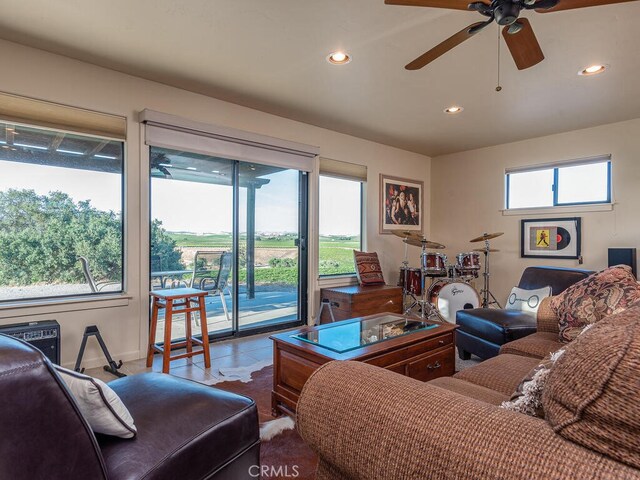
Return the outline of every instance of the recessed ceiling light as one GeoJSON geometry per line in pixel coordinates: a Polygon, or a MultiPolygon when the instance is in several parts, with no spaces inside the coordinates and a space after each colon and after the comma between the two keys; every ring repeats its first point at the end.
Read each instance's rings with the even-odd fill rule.
{"type": "Polygon", "coordinates": [[[213,173],[217,174],[221,172],[218,170],[213,170],[212,173],[213,173]]]}
{"type": "Polygon", "coordinates": [[[187,170],[193,171],[197,171],[197,168],[195,167],[186,167],[187,170]]]}
{"type": "Polygon", "coordinates": [[[343,65],[348,63],[351,61],[351,57],[346,53],[341,51],[333,52],[327,56],[327,61],[332,64],[337,65],[343,65]]]}
{"type": "Polygon", "coordinates": [[[451,114],[456,114],[461,112],[465,109],[461,106],[452,106],[445,109],[444,108],[444,113],[451,114]]]}
{"type": "Polygon", "coordinates": [[[599,74],[605,71],[608,67],[607,65],[601,64],[594,64],[596,65],[591,65],[586,67],[577,73],[580,75],[585,76],[587,76],[599,74]]]}

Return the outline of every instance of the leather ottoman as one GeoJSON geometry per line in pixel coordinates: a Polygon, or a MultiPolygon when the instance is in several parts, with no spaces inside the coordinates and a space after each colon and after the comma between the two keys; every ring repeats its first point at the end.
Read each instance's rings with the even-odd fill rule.
{"type": "MultiPolygon", "coordinates": [[[[456,322],[459,327],[456,333],[456,345],[458,349],[458,354],[461,359],[469,359],[472,353],[484,360],[498,355],[501,346],[506,343],[526,336],[536,332],[536,318],[534,314],[512,310],[479,308],[458,311],[456,315],[456,322]]],[[[551,286],[553,295],[557,295],[573,284],[589,276],[592,272],[587,270],[551,267],[528,267],[524,271],[520,280],[518,287],[528,290],[551,286]]]]}

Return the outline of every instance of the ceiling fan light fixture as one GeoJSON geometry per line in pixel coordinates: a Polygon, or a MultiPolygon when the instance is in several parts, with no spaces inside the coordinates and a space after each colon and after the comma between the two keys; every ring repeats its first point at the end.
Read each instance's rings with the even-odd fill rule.
{"type": "Polygon", "coordinates": [[[580,71],[579,70],[578,75],[584,76],[588,76],[595,75],[602,73],[608,68],[608,65],[602,64],[595,64],[586,67],[580,71]]]}
{"type": "Polygon", "coordinates": [[[343,65],[349,63],[351,59],[350,55],[345,52],[340,51],[336,51],[329,54],[326,58],[329,63],[335,65],[343,65]]]}
{"type": "Polygon", "coordinates": [[[449,114],[457,114],[463,111],[465,109],[461,106],[451,106],[444,109],[444,113],[449,114]]]}

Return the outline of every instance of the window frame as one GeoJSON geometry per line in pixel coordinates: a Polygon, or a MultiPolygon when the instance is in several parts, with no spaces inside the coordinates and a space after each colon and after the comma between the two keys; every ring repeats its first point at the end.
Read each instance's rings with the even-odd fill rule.
{"type": "MultiPolygon", "coordinates": [[[[319,218],[320,206],[320,190],[319,186],[320,182],[320,177],[326,177],[352,181],[360,184],[360,214],[359,237],[359,250],[363,252],[364,246],[364,239],[363,235],[364,231],[365,207],[365,182],[362,180],[350,178],[342,177],[335,175],[319,173],[318,180],[318,216],[319,218]]],[[[317,260],[318,276],[319,280],[346,277],[356,277],[355,264],[352,272],[329,274],[324,274],[320,273],[320,237],[319,224],[318,226],[317,238],[318,242],[318,256],[317,260]]]]}
{"type": "MultiPolygon", "coordinates": [[[[69,302],[76,302],[95,301],[115,299],[125,299],[125,303],[118,304],[128,304],[127,288],[126,264],[126,234],[127,230],[126,199],[126,161],[127,143],[125,139],[76,131],[60,128],[43,126],[35,123],[15,122],[0,117],[0,124],[9,122],[13,125],[59,133],[68,134],[106,141],[120,142],[122,161],[119,171],[120,175],[120,202],[121,208],[120,212],[121,234],[120,244],[121,252],[121,276],[120,289],[114,290],[80,293],[72,293],[61,295],[53,295],[0,299],[0,310],[15,308],[24,305],[29,307],[33,306],[55,304],[65,304],[69,302]]],[[[73,308],[70,310],[82,310],[86,308],[73,308]]],[[[64,309],[60,311],[68,311],[64,309]]]]}
{"type": "Polygon", "coordinates": [[[612,203],[612,161],[610,156],[605,156],[589,159],[559,163],[542,166],[510,170],[505,170],[505,211],[511,211],[541,209],[550,209],[558,207],[584,206],[595,205],[604,205],[612,203]],[[559,202],[559,191],[561,186],[559,182],[559,170],[563,168],[588,165],[606,163],[607,167],[607,196],[605,200],[578,202],[559,202]],[[509,207],[510,193],[510,175],[518,173],[524,173],[542,170],[553,170],[553,182],[551,186],[553,194],[553,204],[545,206],[509,207]]]}

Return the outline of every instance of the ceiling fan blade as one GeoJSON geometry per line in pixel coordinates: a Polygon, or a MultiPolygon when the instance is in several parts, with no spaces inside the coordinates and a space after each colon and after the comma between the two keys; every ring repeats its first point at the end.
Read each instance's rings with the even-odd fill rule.
{"type": "Polygon", "coordinates": [[[506,26],[502,31],[503,36],[518,69],[521,70],[529,68],[539,63],[544,59],[544,55],[534,33],[530,23],[526,18],[521,18],[516,21],[522,28],[516,33],[509,33],[511,26],[506,26]]]}
{"type": "MultiPolygon", "coordinates": [[[[468,5],[475,0],[385,0],[385,4],[390,5],[417,6],[423,7],[440,8],[463,10],[468,10],[468,5]]],[[[488,5],[491,3],[487,0],[482,0],[482,2],[488,5]]]]}
{"type": "Polygon", "coordinates": [[[541,8],[536,10],[537,12],[542,13],[554,12],[559,11],[579,8],[583,8],[595,6],[599,6],[611,4],[629,2],[638,0],[559,0],[558,4],[551,8],[547,9],[541,8]]]}
{"type": "Polygon", "coordinates": [[[466,40],[470,38],[481,30],[483,25],[485,26],[492,22],[477,22],[467,27],[450,37],[419,57],[414,60],[405,66],[405,69],[410,70],[417,70],[425,66],[466,40]]]}

